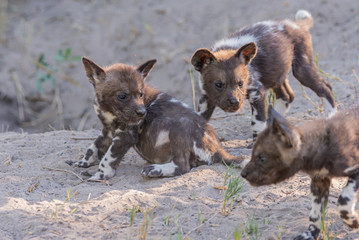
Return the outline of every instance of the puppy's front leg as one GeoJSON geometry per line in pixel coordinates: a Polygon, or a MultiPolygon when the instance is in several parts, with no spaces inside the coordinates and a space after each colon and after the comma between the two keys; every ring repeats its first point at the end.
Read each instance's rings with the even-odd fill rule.
{"type": "Polygon", "coordinates": [[[89,167],[95,163],[98,159],[101,159],[104,154],[108,149],[110,145],[112,142],[112,138],[111,134],[107,129],[103,129],[102,134],[103,135],[98,136],[94,143],[88,148],[84,157],[79,161],[75,163],[71,162],[72,163],[69,162],[70,165],[77,167],[81,167],[85,168],[89,167]]]}
{"type": "Polygon", "coordinates": [[[203,94],[200,99],[199,102],[198,111],[199,111],[201,116],[202,116],[208,121],[209,121],[213,113],[215,108],[214,104],[209,101],[208,96],[204,94],[203,94]]]}
{"type": "Polygon", "coordinates": [[[330,178],[313,178],[311,185],[311,193],[312,207],[309,218],[310,222],[309,226],[307,231],[296,237],[295,240],[316,240],[320,233],[321,223],[322,211],[327,205],[329,193],[329,190],[331,182],[330,178]]]}
{"type": "Polygon", "coordinates": [[[254,143],[259,133],[260,133],[265,129],[266,125],[265,108],[265,104],[266,92],[264,88],[261,88],[257,86],[252,86],[250,85],[247,90],[248,98],[251,105],[252,111],[252,119],[251,124],[252,128],[253,140],[254,143]]]}
{"type": "Polygon", "coordinates": [[[127,131],[125,132],[121,132],[114,137],[111,144],[106,153],[102,158],[101,162],[100,162],[98,171],[89,179],[100,180],[108,179],[114,176],[117,167],[123,157],[132,146],[137,143],[138,139],[138,133],[135,131],[127,131]]]}

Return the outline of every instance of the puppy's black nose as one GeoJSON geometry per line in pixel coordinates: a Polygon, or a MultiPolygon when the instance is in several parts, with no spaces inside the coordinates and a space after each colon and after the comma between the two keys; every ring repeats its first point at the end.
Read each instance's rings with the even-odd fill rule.
{"type": "Polygon", "coordinates": [[[243,169],[241,172],[241,176],[244,178],[246,178],[248,174],[246,170],[247,169],[243,169]]]}
{"type": "Polygon", "coordinates": [[[239,106],[239,101],[235,98],[231,98],[227,100],[229,106],[234,107],[235,106],[239,106]]]}
{"type": "Polygon", "coordinates": [[[136,109],[135,113],[136,111],[136,113],[139,117],[143,117],[146,113],[146,111],[145,107],[138,107],[140,108],[136,109]]]}

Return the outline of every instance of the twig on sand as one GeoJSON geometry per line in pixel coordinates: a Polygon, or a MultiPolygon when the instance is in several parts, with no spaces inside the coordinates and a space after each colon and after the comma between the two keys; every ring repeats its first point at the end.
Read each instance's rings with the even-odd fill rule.
{"type": "Polygon", "coordinates": [[[186,233],[186,237],[188,237],[191,233],[195,231],[201,227],[207,222],[214,218],[219,212],[216,212],[216,213],[204,222],[191,230],[190,231],[186,233]]]}
{"type": "Polygon", "coordinates": [[[83,181],[84,182],[100,182],[106,184],[108,186],[110,186],[109,182],[106,180],[102,180],[92,179],[88,179],[83,181]]]}
{"type": "Polygon", "coordinates": [[[57,171],[69,173],[74,175],[78,178],[83,182],[85,180],[79,176],[79,175],[72,171],[64,169],[57,169],[49,168],[44,166],[41,168],[46,169],[52,171],[57,171]]]}
{"type": "Polygon", "coordinates": [[[231,114],[215,117],[211,118],[212,120],[216,120],[223,119],[229,117],[237,116],[244,115],[243,113],[237,113],[235,114],[231,114]]]}
{"type": "Polygon", "coordinates": [[[97,138],[78,138],[74,137],[76,138],[69,138],[72,140],[94,140],[97,138]]]}

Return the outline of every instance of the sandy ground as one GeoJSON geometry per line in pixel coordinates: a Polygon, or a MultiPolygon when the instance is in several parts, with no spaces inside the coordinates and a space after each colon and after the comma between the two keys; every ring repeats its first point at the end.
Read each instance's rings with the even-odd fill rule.
{"type": "MultiPolygon", "coordinates": [[[[309,177],[299,174],[286,182],[273,186],[254,188],[245,183],[243,188],[229,215],[224,217],[221,212],[224,191],[217,189],[223,184],[226,167],[222,165],[202,166],[182,176],[166,179],[144,179],[139,173],[146,163],[133,151],[128,153],[118,169],[115,177],[109,180],[109,186],[103,183],[81,182],[81,169],[73,169],[64,162],[79,159],[92,141],[82,138],[94,138],[99,134],[100,126],[91,105],[93,95],[91,87],[86,78],[80,61],[62,62],[54,60],[53,56],[61,49],[72,48],[71,56],[84,55],[103,65],[119,62],[139,64],[149,59],[158,58],[157,63],[148,80],[149,84],[171,94],[187,103],[192,105],[192,93],[188,61],[195,50],[201,47],[210,47],[214,41],[243,26],[263,20],[278,18],[293,18],[298,9],[306,9],[312,13],[315,23],[312,32],[314,49],[321,69],[342,80],[327,79],[333,86],[340,109],[358,103],[359,84],[352,70],[359,74],[359,2],[355,0],[331,1],[205,1],[81,1],[24,1],[10,0],[6,9],[0,7],[0,133],[0,239],[137,239],[140,227],[144,221],[146,210],[150,210],[148,239],[232,239],[236,228],[244,239],[290,239],[307,228],[310,208],[309,177]],[[49,83],[44,83],[44,94],[38,94],[34,78],[37,72],[35,63],[42,52],[46,62],[57,68],[55,88],[49,83]],[[251,224],[258,227],[258,234],[253,233],[241,234],[251,224]],[[133,207],[137,210],[131,227],[130,212],[133,207]],[[69,79],[76,81],[78,86],[71,83],[69,79]],[[67,194],[74,195],[67,201],[67,194]]],[[[228,151],[235,155],[242,154],[249,155],[252,150],[246,147],[251,143],[249,108],[247,104],[237,115],[224,113],[218,109],[211,121],[228,151]]],[[[329,233],[339,239],[359,239],[359,230],[352,230],[343,224],[336,210],[336,201],[346,179],[333,180],[326,222],[329,233]]],[[[296,98],[288,115],[290,120],[295,123],[323,115],[303,96],[299,83],[291,76],[291,84],[296,94],[296,98]]],[[[310,90],[306,89],[307,94],[317,105],[320,101],[310,90]]],[[[96,166],[87,170],[91,173],[96,172],[96,166]]]]}

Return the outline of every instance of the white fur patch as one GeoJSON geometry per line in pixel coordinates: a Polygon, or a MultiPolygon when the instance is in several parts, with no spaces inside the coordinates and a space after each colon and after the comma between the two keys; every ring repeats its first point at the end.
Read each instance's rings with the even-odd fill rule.
{"type": "Polygon", "coordinates": [[[322,98],[323,103],[324,107],[327,117],[327,118],[331,118],[332,117],[337,113],[337,109],[336,107],[332,107],[332,106],[326,98],[322,98]]]}
{"type": "Polygon", "coordinates": [[[115,135],[119,134],[120,133],[124,131],[120,129],[116,129],[115,131],[115,135]]]}
{"type": "Polygon", "coordinates": [[[295,22],[288,20],[284,20],[283,23],[284,25],[293,29],[299,29],[299,27],[295,22]]]}
{"type": "Polygon", "coordinates": [[[350,167],[344,170],[345,175],[346,174],[358,169],[359,169],[359,164],[357,164],[355,165],[350,167]]]}
{"type": "Polygon", "coordinates": [[[98,116],[100,113],[100,109],[98,105],[96,104],[93,105],[93,106],[96,113],[98,116]]]}
{"type": "Polygon", "coordinates": [[[308,11],[304,10],[298,10],[295,16],[296,21],[301,20],[308,18],[312,18],[311,14],[308,11]]]}
{"type": "MultiPolygon", "coordinates": [[[[226,47],[235,48],[233,49],[238,49],[244,45],[248,43],[253,42],[257,43],[258,40],[257,39],[255,36],[248,34],[238,37],[230,38],[228,38],[220,40],[214,44],[213,49],[213,51],[215,51],[220,48],[225,46],[226,47]]],[[[256,50],[259,51],[259,49],[256,50]]]]}
{"type": "Polygon", "coordinates": [[[155,147],[155,148],[167,143],[170,141],[169,138],[169,131],[161,131],[158,135],[156,140],[155,147]]]}
{"type": "Polygon", "coordinates": [[[289,103],[281,99],[276,99],[274,108],[275,108],[276,111],[282,115],[284,115],[288,112],[289,108],[288,106],[287,108],[287,103],[289,107],[289,103]]]}
{"type": "Polygon", "coordinates": [[[74,166],[78,166],[81,167],[86,166],[82,164],[91,164],[97,161],[98,159],[98,150],[94,143],[92,144],[91,144],[89,148],[86,151],[86,153],[84,157],[79,161],[74,164],[74,166]],[[86,158],[87,151],[90,150],[94,153],[89,157],[89,159],[88,160],[84,159],[86,158]]]}
{"type": "Polygon", "coordinates": [[[209,165],[211,165],[213,162],[213,160],[210,152],[205,150],[201,148],[197,148],[196,143],[194,140],[193,145],[193,150],[195,154],[200,160],[201,161],[205,162],[209,165]]]}
{"type": "Polygon", "coordinates": [[[175,103],[179,103],[185,108],[190,108],[186,103],[182,103],[184,102],[178,100],[174,98],[172,98],[169,102],[175,103]]]}
{"type": "MultiPolygon", "coordinates": [[[[153,171],[152,169],[151,171],[156,172],[161,172],[163,177],[170,177],[175,175],[175,171],[178,167],[172,160],[171,162],[163,164],[155,164],[149,165],[154,167],[153,171]]],[[[151,172],[147,175],[145,176],[151,177],[151,172]]],[[[142,174],[144,174],[143,170],[141,173],[142,174]]],[[[157,175],[156,176],[157,178],[157,175]]]]}
{"type": "Polygon", "coordinates": [[[104,111],[100,111],[102,112],[102,116],[104,117],[106,123],[111,124],[116,117],[116,116],[109,112],[104,111]]]}
{"type": "Polygon", "coordinates": [[[315,195],[314,197],[312,193],[311,198],[311,202],[312,204],[310,213],[310,217],[314,219],[318,219],[314,222],[312,222],[316,227],[320,229],[321,219],[321,203],[319,203],[319,204],[315,202],[315,195]]]}
{"type": "Polygon", "coordinates": [[[348,219],[342,219],[346,224],[350,225],[352,224],[354,220],[358,218],[358,214],[356,213],[355,208],[357,200],[357,192],[355,191],[355,187],[356,183],[354,180],[353,182],[349,182],[348,184],[343,190],[340,196],[344,198],[348,198],[349,199],[346,205],[342,205],[338,204],[338,210],[341,211],[347,211],[348,213],[348,219]]]}
{"type": "Polygon", "coordinates": [[[160,93],[156,98],[150,105],[149,107],[153,106],[156,102],[158,100],[159,100],[164,93],[160,93]]]}
{"type": "Polygon", "coordinates": [[[206,92],[203,88],[203,84],[201,80],[201,77],[199,77],[198,83],[200,90],[202,94],[206,94],[206,92]]]}
{"type": "MultiPolygon", "coordinates": [[[[115,145],[112,143],[105,155],[102,159],[99,165],[99,170],[101,170],[97,172],[89,179],[96,180],[101,180],[110,178],[114,176],[116,171],[115,169],[111,167],[110,163],[111,163],[117,160],[114,158],[112,156],[111,148],[115,145]],[[101,178],[101,176],[103,173],[103,178],[101,178]]],[[[115,142],[115,139],[114,140],[115,142]]]]}
{"type": "Polygon", "coordinates": [[[200,115],[206,111],[208,107],[207,101],[202,102],[204,103],[199,103],[199,106],[200,110],[199,115],[200,115]]]}

